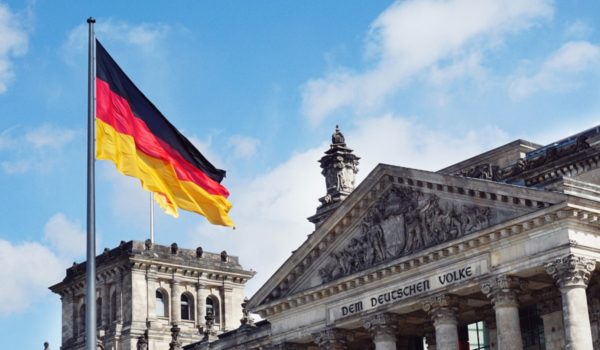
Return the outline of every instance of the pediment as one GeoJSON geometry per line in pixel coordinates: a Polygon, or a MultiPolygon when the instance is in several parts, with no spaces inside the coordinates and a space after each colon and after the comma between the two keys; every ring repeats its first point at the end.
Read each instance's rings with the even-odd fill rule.
{"type": "Polygon", "coordinates": [[[567,198],[562,194],[511,185],[380,164],[304,243],[254,296],[251,301],[252,307],[295,294],[379,266],[451,241],[457,240],[487,228],[563,201],[567,198]]]}

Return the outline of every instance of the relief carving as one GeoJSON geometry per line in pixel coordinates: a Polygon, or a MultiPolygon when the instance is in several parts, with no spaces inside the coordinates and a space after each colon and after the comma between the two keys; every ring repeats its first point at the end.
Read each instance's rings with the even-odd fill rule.
{"type": "Polygon", "coordinates": [[[359,225],[358,232],[344,247],[330,254],[327,264],[318,271],[324,283],[343,276],[357,272],[386,261],[410,254],[441,243],[457,238],[484,228],[490,225],[492,214],[489,208],[459,204],[441,200],[437,195],[418,192],[410,188],[394,187],[385,195],[377,201],[364,217],[359,225]]]}
{"type": "Polygon", "coordinates": [[[497,181],[501,179],[501,175],[499,167],[495,165],[489,164],[481,164],[468,169],[462,170],[455,174],[457,176],[473,178],[482,179],[486,180],[497,181]]]}

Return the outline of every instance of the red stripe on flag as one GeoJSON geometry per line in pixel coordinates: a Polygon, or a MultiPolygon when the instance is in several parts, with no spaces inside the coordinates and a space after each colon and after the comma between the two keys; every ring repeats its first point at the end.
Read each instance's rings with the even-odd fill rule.
{"type": "Polygon", "coordinates": [[[226,199],[229,195],[228,190],[223,186],[209,177],[199,169],[195,167],[186,160],[175,150],[169,145],[154,135],[143,121],[134,115],[126,99],[110,90],[109,84],[96,77],[96,88],[97,100],[96,104],[97,118],[111,126],[118,132],[134,137],[137,149],[149,156],[155,158],[160,159],[173,166],[179,179],[186,181],[191,181],[206,190],[209,194],[224,196],[226,199]]]}

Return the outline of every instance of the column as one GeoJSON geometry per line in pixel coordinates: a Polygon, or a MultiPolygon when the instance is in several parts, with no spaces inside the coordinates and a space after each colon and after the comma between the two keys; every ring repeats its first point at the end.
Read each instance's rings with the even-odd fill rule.
{"type": "Polygon", "coordinates": [[[571,254],[565,257],[557,259],[554,261],[545,265],[546,271],[554,278],[561,293],[563,316],[563,320],[565,332],[565,345],[567,349],[578,350],[593,349],[592,336],[587,303],[586,290],[591,273],[595,268],[595,263],[593,260],[571,254]]]}
{"type": "Polygon", "coordinates": [[[171,302],[170,308],[171,320],[170,318],[171,323],[180,323],[180,303],[179,282],[174,279],[171,281],[170,290],[171,302]]]}
{"type": "Polygon", "coordinates": [[[313,335],[316,344],[318,345],[319,349],[328,350],[344,350],[348,349],[348,344],[352,339],[352,334],[345,330],[334,328],[328,328],[318,333],[313,335]]]}
{"type": "Polygon", "coordinates": [[[378,313],[370,316],[364,319],[363,322],[364,327],[371,334],[376,350],[396,350],[396,335],[398,328],[399,318],[396,314],[386,313],[378,313]]]}
{"type": "Polygon", "coordinates": [[[436,350],[458,350],[458,333],[457,326],[458,322],[457,318],[458,304],[458,300],[456,297],[449,295],[440,295],[431,298],[423,303],[423,310],[429,313],[434,325],[435,331],[436,350]]]}
{"type": "Polygon", "coordinates": [[[502,350],[522,350],[523,348],[520,326],[518,303],[517,294],[520,290],[522,281],[515,277],[503,275],[492,278],[481,285],[482,292],[491,300],[494,307],[497,330],[497,349],[502,350]]]}
{"type": "Polygon", "coordinates": [[[196,283],[196,325],[199,327],[204,325],[206,313],[205,315],[206,308],[205,310],[205,303],[207,295],[206,295],[204,286],[200,283],[196,283]]]}

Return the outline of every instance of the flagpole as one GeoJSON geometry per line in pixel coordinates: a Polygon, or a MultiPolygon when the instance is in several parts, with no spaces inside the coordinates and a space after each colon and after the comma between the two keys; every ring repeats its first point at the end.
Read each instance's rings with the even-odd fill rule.
{"type": "Polygon", "coordinates": [[[88,129],[87,176],[87,250],[86,265],[85,320],[86,350],[96,350],[96,343],[97,339],[96,330],[96,318],[95,283],[96,270],[95,257],[95,148],[95,74],[95,40],[94,27],[95,19],[91,17],[86,20],[89,26],[89,45],[88,68],[88,129]]]}
{"type": "Polygon", "coordinates": [[[153,244],[154,244],[154,210],[153,199],[154,193],[152,192],[150,192],[150,239],[153,244]]]}

